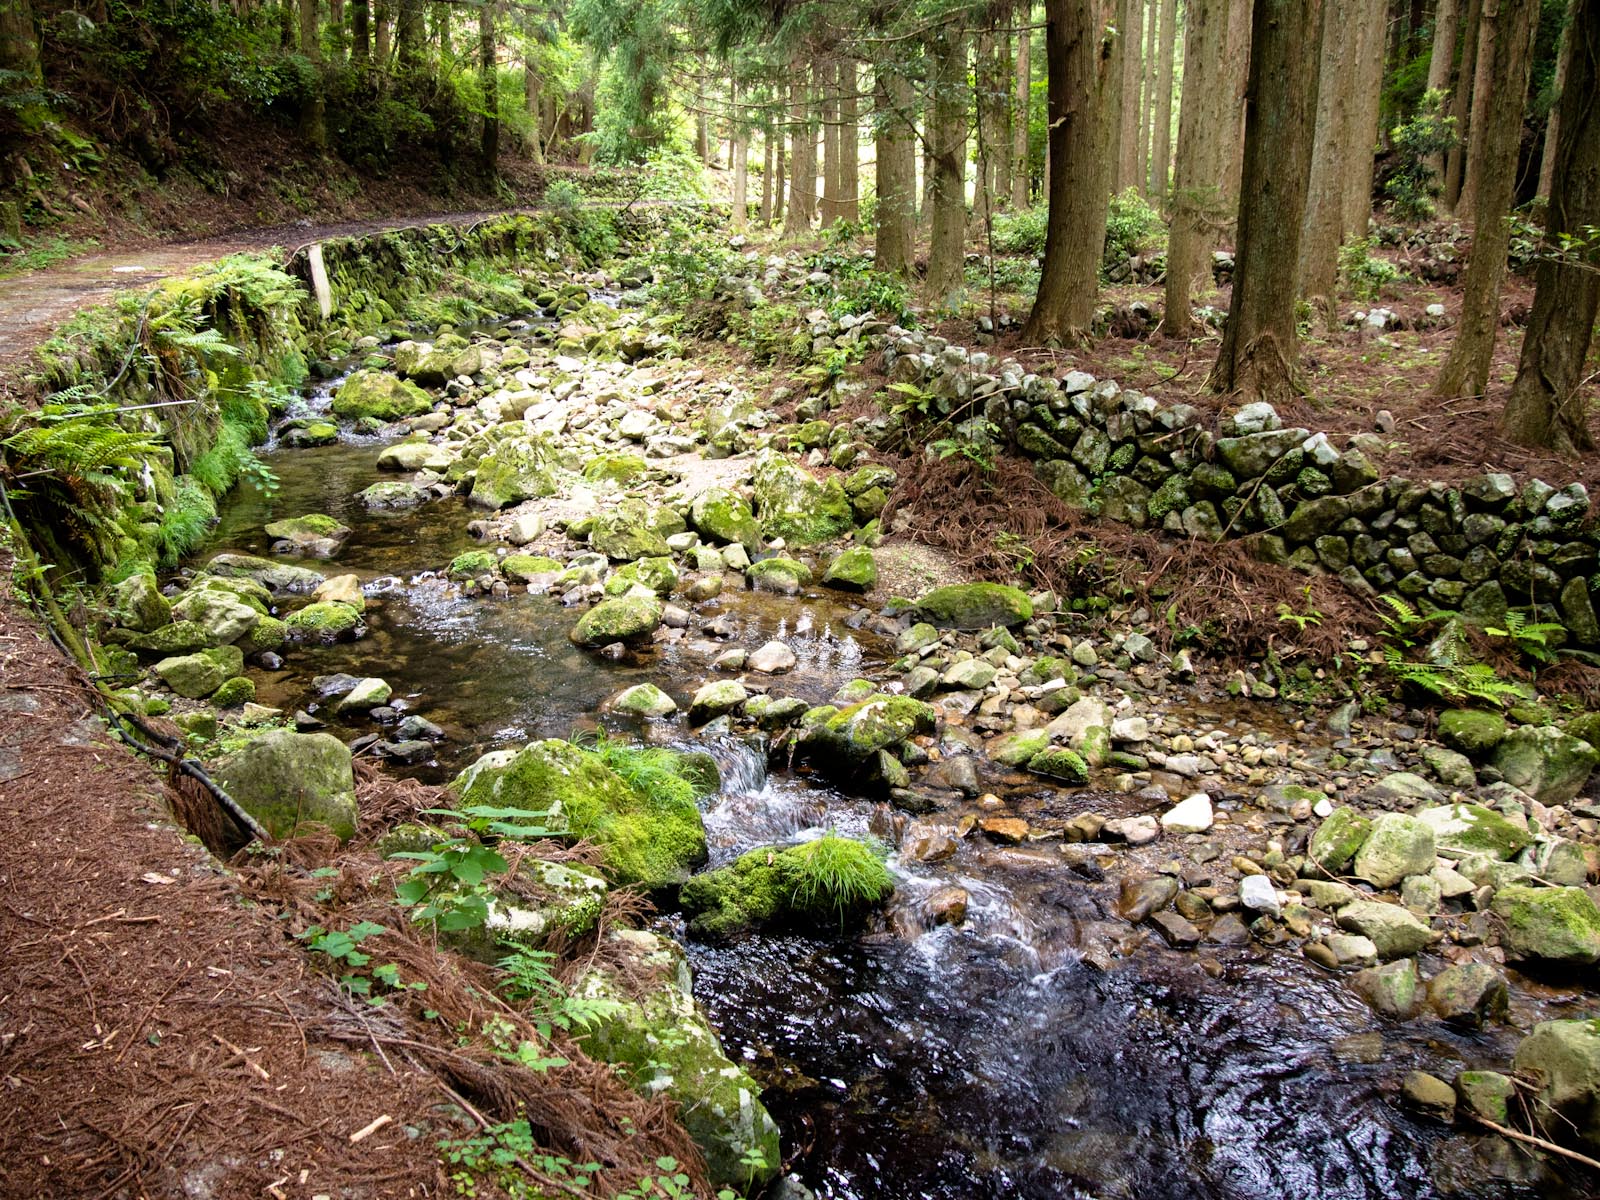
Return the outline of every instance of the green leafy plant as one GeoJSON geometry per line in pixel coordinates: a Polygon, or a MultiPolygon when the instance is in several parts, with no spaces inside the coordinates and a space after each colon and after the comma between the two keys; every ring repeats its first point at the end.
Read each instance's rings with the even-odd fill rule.
{"type": "Polygon", "coordinates": [[[1277,608],[1277,618],[1281,622],[1294,624],[1298,632],[1303,632],[1309,626],[1316,626],[1322,624],[1323,614],[1312,606],[1310,601],[1311,585],[1304,587],[1305,607],[1303,611],[1295,609],[1285,602],[1280,602],[1277,608]]]}
{"type": "Polygon", "coordinates": [[[508,870],[508,862],[482,839],[528,840],[552,835],[541,823],[549,813],[518,808],[476,805],[461,809],[426,809],[427,815],[444,817],[466,827],[466,833],[441,840],[427,851],[397,853],[392,857],[414,861],[407,877],[395,885],[398,902],[413,909],[411,919],[418,922],[429,921],[442,931],[456,931],[481,927],[489,919],[489,896],[485,880],[508,870]]]}
{"type": "Polygon", "coordinates": [[[1103,261],[1108,264],[1119,263],[1147,248],[1162,227],[1161,215],[1132,187],[1112,197],[1109,204],[1103,261]]]}
{"type": "Polygon", "coordinates": [[[1446,98],[1443,91],[1432,90],[1424,93],[1413,115],[1393,128],[1390,137],[1399,165],[1384,185],[1392,211],[1397,218],[1407,221],[1423,221],[1433,218],[1440,183],[1434,164],[1440,156],[1457,142],[1456,119],[1441,115],[1446,98]]]}
{"type": "Polygon", "coordinates": [[[1530,622],[1522,612],[1512,610],[1507,612],[1504,627],[1484,626],[1483,633],[1492,638],[1502,638],[1511,641],[1521,653],[1538,664],[1547,665],[1555,661],[1557,652],[1567,636],[1567,629],[1558,622],[1530,622]]]}
{"type": "Polygon", "coordinates": [[[1354,240],[1341,247],[1338,255],[1340,272],[1352,294],[1363,301],[1372,302],[1379,298],[1384,287],[1404,278],[1404,273],[1389,261],[1372,255],[1368,238],[1354,240]]]}
{"type": "Polygon", "coordinates": [[[554,975],[552,968],[557,959],[554,953],[506,942],[507,953],[497,964],[505,974],[497,986],[510,999],[523,1003],[542,1038],[548,1041],[556,1029],[566,1033],[588,1030],[601,1021],[617,1014],[623,1007],[619,1002],[601,997],[588,997],[571,994],[554,975]]]}
{"type": "Polygon", "coordinates": [[[881,848],[829,834],[813,841],[802,843],[790,853],[799,873],[793,884],[796,903],[802,908],[832,907],[841,918],[860,904],[875,902],[893,887],[893,881],[884,862],[881,848]]]}
{"type": "Polygon", "coordinates": [[[402,979],[398,965],[391,962],[370,966],[373,957],[361,949],[362,942],[386,932],[386,926],[363,920],[345,931],[327,929],[314,925],[297,936],[306,942],[311,951],[324,955],[346,970],[339,978],[340,985],[353,994],[381,1002],[374,994],[374,984],[386,991],[424,991],[427,985],[421,981],[406,982],[402,979]]]}

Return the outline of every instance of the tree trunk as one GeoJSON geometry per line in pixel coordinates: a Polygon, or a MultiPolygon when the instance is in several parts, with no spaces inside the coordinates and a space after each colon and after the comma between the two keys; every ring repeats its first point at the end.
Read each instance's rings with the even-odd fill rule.
{"type": "Polygon", "coordinates": [[[1159,63],[1156,82],[1154,125],[1150,177],[1150,191],[1164,212],[1170,211],[1168,193],[1171,163],[1171,137],[1176,29],[1176,0],[1161,0],[1159,63]]]}
{"type": "Polygon", "coordinates": [[[929,192],[931,232],[925,290],[928,303],[935,309],[951,307],[963,283],[965,223],[966,219],[965,168],[967,157],[967,48],[964,30],[948,27],[939,31],[929,44],[933,91],[928,138],[934,166],[929,192]]]}
{"type": "Polygon", "coordinates": [[[1560,140],[1557,146],[1547,213],[1546,254],[1539,262],[1534,305],[1522,347],[1518,372],[1501,419],[1501,431],[1519,444],[1550,447],[1565,453],[1595,450],[1582,393],[1586,360],[1600,307],[1600,242],[1591,236],[1584,251],[1557,254],[1561,236],[1600,225],[1600,0],[1574,0],[1569,16],[1560,71],[1564,82],[1558,99],[1560,140]]]}
{"type": "MultiPolygon", "coordinates": [[[[1454,61],[1458,30],[1459,12],[1458,0],[1438,0],[1434,18],[1434,26],[1426,88],[1430,92],[1438,92],[1445,96],[1444,105],[1448,106],[1448,93],[1454,73],[1454,61]]],[[[1442,152],[1428,158],[1428,165],[1435,179],[1442,182],[1444,175],[1444,156],[1442,152]]]]}
{"type": "Polygon", "coordinates": [[[1065,345],[1081,341],[1091,328],[1105,236],[1108,192],[1116,165],[1106,151],[1116,124],[1116,98],[1122,82],[1113,26],[1116,0],[1045,0],[1050,168],[1047,174],[1048,211],[1045,256],[1038,294],[1021,337],[1027,345],[1065,345]]]}
{"type": "Polygon", "coordinates": [[[1547,119],[1536,198],[1548,200],[1552,189],[1560,132],[1561,99],[1565,88],[1569,64],[1568,48],[1575,36],[1574,27],[1577,19],[1580,0],[1569,0],[1566,20],[1558,53],[1552,103],[1547,119]]]}
{"type": "Polygon", "coordinates": [[[774,169],[773,136],[769,128],[763,135],[763,153],[762,194],[759,218],[762,227],[770,227],[773,219],[773,190],[774,169]]]}
{"type": "Polygon", "coordinates": [[[787,192],[786,179],[786,149],[781,134],[775,148],[776,165],[774,175],[774,206],[773,221],[781,226],[786,222],[785,204],[787,192]]]}
{"type": "Polygon", "coordinates": [[[978,140],[976,148],[977,168],[974,201],[974,224],[981,229],[987,227],[999,196],[1000,165],[1003,140],[1003,98],[1005,94],[993,29],[984,29],[977,39],[974,56],[974,93],[978,140]]]}
{"type": "Polygon", "coordinates": [[[1315,131],[1299,258],[1299,295],[1322,306],[1331,320],[1337,295],[1338,254],[1343,228],[1343,197],[1347,175],[1352,173],[1364,148],[1354,139],[1353,86],[1358,66],[1353,60],[1357,39],[1339,34],[1358,30],[1364,8],[1382,4],[1382,0],[1325,0],[1327,28],[1337,35],[1321,39],[1315,131]]]}
{"type": "MultiPolygon", "coordinates": [[[[1180,107],[1162,327],[1167,336],[1188,339],[1195,331],[1191,313],[1191,289],[1201,280],[1209,291],[1211,252],[1216,243],[1216,229],[1227,208],[1220,183],[1226,159],[1231,155],[1231,91],[1222,84],[1227,46],[1229,0],[1186,0],[1184,75],[1180,107]]],[[[1240,5],[1248,0],[1231,0],[1240,5]]]]}
{"type": "Polygon", "coordinates": [[[371,58],[371,11],[370,0],[351,0],[352,61],[358,64],[367,64],[371,58]]]}
{"type": "Polygon", "coordinates": [[[1382,0],[1359,0],[1357,21],[1353,30],[1354,50],[1347,69],[1352,77],[1352,99],[1346,136],[1349,146],[1342,201],[1341,231],[1346,238],[1365,238],[1372,214],[1375,150],[1378,144],[1382,86],[1381,51],[1385,26],[1385,11],[1382,0]]]}
{"type": "Polygon", "coordinates": [[[810,74],[808,69],[800,67],[791,82],[791,116],[792,122],[788,213],[784,229],[785,235],[797,235],[810,232],[817,214],[816,129],[812,120],[810,74]]]}
{"type": "Polygon", "coordinates": [[[1156,75],[1159,55],[1159,32],[1160,0],[1153,0],[1144,20],[1145,28],[1142,68],[1142,90],[1140,128],[1140,155],[1138,185],[1142,194],[1150,196],[1151,158],[1153,149],[1156,75]]]}
{"type": "Polygon", "coordinates": [[[916,131],[913,123],[914,87],[895,68],[874,67],[875,104],[878,116],[875,126],[875,174],[877,197],[874,266],[876,271],[908,278],[913,268],[916,221],[916,131]]]}
{"type": "Polygon", "coordinates": [[[1509,237],[1508,215],[1513,202],[1521,120],[1530,71],[1532,37],[1539,0],[1484,0],[1482,23],[1494,32],[1480,41],[1478,84],[1488,99],[1478,120],[1478,104],[1474,103],[1476,124],[1468,183],[1472,193],[1465,206],[1477,215],[1472,246],[1462,285],[1462,309],[1456,335],[1432,392],[1439,397],[1479,396],[1486,391],[1499,319],[1499,293],[1503,281],[1509,237]]]}
{"type": "Polygon", "coordinates": [[[0,69],[17,72],[29,83],[36,85],[42,80],[38,34],[30,0],[9,0],[6,4],[0,6],[0,69]]]}
{"type": "Polygon", "coordinates": [[[1477,180],[1483,169],[1486,147],[1491,136],[1488,113],[1495,99],[1497,42],[1502,38],[1503,15],[1507,0],[1482,0],[1477,36],[1477,45],[1466,151],[1460,193],[1455,214],[1461,221],[1474,222],[1476,218],[1477,180]]]}
{"type": "Polygon", "coordinates": [[[392,40],[391,35],[391,23],[392,17],[391,0],[375,0],[373,37],[374,43],[373,57],[375,64],[382,68],[387,69],[391,53],[392,40]]]}
{"type": "Polygon", "coordinates": [[[482,0],[479,10],[479,69],[484,108],[480,140],[480,163],[485,173],[492,176],[498,170],[499,130],[500,126],[499,111],[496,26],[497,0],[482,0]]]}
{"type": "Polygon", "coordinates": [[[1475,77],[1479,27],[1483,0],[1466,0],[1465,19],[1459,26],[1459,61],[1456,68],[1454,92],[1445,113],[1456,118],[1455,142],[1446,153],[1443,200],[1445,210],[1454,215],[1462,191],[1467,140],[1469,136],[1473,81],[1475,77]]]}
{"type": "Polygon", "coordinates": [[[1123,10],[1119,27],[1119,50],[1122,62],[1121,75],[1120,130],[1116,143],[1117,149],[1115,191],[1119,192],[1137,186],[1140,178],[1139,154],[1142,13],[1144,0],[1122,0],[1123,10]]]}
{"type": "Polygon", "coordinates": [[[838,222],[842,215],[842,175],[839,107],[839,61],[829,58],[820,63],[821,92],[819,108],[823,131],[823,193],[819,208],[821,227],[826,228],[838,222]]]}
{"type": "Polygon", "coordinates": [[[528,120],[529,129],[524,141],[525,151],[533,162],[542,164],[545,132],[543,89],[537,58],[539,42],[533,24],[529,22],[524,31],[524,105],[528,120]]]}
{"type": "Polygon", "coordinates": [[[328,0],[328,32],[332,57],[331,61],[336,65],[343,65],[347,51],[347,42],[344,15],[344,0],[328,0]]]}
{"type": "Polygon", "coordinates": [[[1013,118],[1013,145],[1012,204],[1019,211],[1029,207],[1031,200],[1031,178],[1029,129],[1031,106],[1031,33],[1032,7],[1031,0],[1024,0],[1018,10],[1021,28],[1017,33],[1016,56],[1015,100],[1013,118]]]}
{"type": "Polygon", "coordinates": [[[326,121],[326,104],[322,66],[323,62],[318,25],[318,0],[298,0],[299,32],[301,54],[313,65],[314,83],[301,114],[301,136],[311,147],[320,150],[327,145],[326,121]]]}
{"type": "Polygon", "coordinates": [[[1274,403],[1290,400],[1298,391],[1296,297],[1299,251],[1314,133],[1322,22],[1322,0],[1254,0],[1239,228],[1232,298],[1220,351],[1206,384],[1211,390],[1274,403]]]}
{"type": "Polygon", "coordinates": [[[1228,7],[1228,41],[1220,77],[1225,80],[1231,99],[1224,131],[1226,139],[1220,178],[1223,194],[1230,212],[1237,212],[1243,170],[1244,134],[1247,114],[1246,93],[1248,85],[1252,30],[1252,0],[1230,0],[1228,7]]]}
{"type": "Polygon", "coordinates": [[[422,61],[423,33],[423,0],[398,0],[398,13],[395,38],[397,58],[401,69],[409,72],[419,69],[422,61]]]}
{"type": "Polygon", "coordinates": [[[854,58],[840,60],[841,94],[839,104],[840,136],[840,202],[842,219],[854,223],[860,221],[860,173],[859,150],[860,134],[858,65],[854,58]]]}

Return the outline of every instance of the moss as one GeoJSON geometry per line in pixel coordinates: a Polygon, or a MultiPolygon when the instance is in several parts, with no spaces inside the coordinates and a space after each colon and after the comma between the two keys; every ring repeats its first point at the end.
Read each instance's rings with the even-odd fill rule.
{"type": "Polygon", "coordinates": [[[284,623],[289,636],[299,640],[335,641],[353,632],[360,625],[361,615],[353,606],[335,601],[312,603],[290,615],[284,623]]]}
{"type": "Polygon", "coordinates": [[[325,514],[312,513],[295,518],[290,518],[268,523],[263,530],[269,538],[295,540],[303,536],[341,540],[349,536],[352,531],[348,526],[325,514]]]}
{"type": "Polygon", "coordinates": [[[447,571],[449,578],[458,580],[479,577],[485,575],[500,575],[500,561],[493,552],[485,550],[471,550],[458,555],[451,563],[447,571]]]}
{"type": "Polygon", "coordinates": [[[752,551],[761,543],[761,529],[748,502],[728,489],[712,488],[696,496],[690,508],[690,520],[696,531],[708,540],[720,543],[737,543],[752,551]]]}
{"type": "Polygon", "coordinates": [[[236,643],[247,655],[278,649],[288,640],[289,634],[287,625],[281,620],[271,617],[262,617],[256,624],[254,628],[236,643]]]}
{"type": "Polygon", "coordinates": [[[349,419],[373,418],[387,423],[426,413],[433,408],[433,400],[428,394],[414,384],[387,373],[368,370],[359,370],[349,375],[332,401],[331,410],[335,415],[349,419]]]}
{"type": "MultiPolygon", "coordinates": [[[[522,436],[503,440],[478,460],[469,500],[474,506],[492,509],[500,509],[534,498],[553,495],[557,489],[557,461],[549,438],[522,436]]],[[[461,459],[450,470],[461,466],[461,459]]]]}
{"type": "Polygon", "coordinates": [[[812,573],[805,564],[787,557],[772,557],[752,564],[747,571],[747,578],[756,589],[788,595],[796,594],[812,582],[812,573]]]}
{"type": "Polygon", "coordinates": [[[254,682],[246,676],[238,676],[224,682],[212,695],[211,700],[218,708],[230,708],[241,707],[246,703],[255,700],[256,690],[254,682]]]}
{"type": "Polygon", "coordinates": [[[876,586],[877,578],[876,564],[871,550],[864,547],[855,547],[844,551],[831,562],[824,573],[822,581],[824,585],[835,589],[854,592],[869,592],[876,586]]]}
{"type": "MultiPolygon", "coordinates": [[[[889,750],[900,745],[913,735],[933,733],[938,719],[933,709],[921,701],[903,696],[879,695],[830,713],[813,728],[811,739],[853,761],[860,762],[882,750],[889,750]]],[[[803,723],[812,715],[807,713],[803,723]]]]}
{"type": "Polygon", "coordinates": [[[1006,627],[1021,624],[1033,618],[1033,608],[1028,596],[1017,588],[991,583],[973,583],[941,587],[926,594],[917,601],[916,608],[922,618],[937,625],[965,630],[979,630],[998,625],[1006,627]]]}
{"type": "Polygon", "coordinates": [[[707,940],[725,941],[752,929],[775,926],[797,926],[812,933],[821,925],[859,924],[867,912],[884,902],[894,892],[894,880],[874,850],[860,841],[830,835],[784,849],[761,847],[744,854],[728,866],[696,876],[680,890],[680,901],[691,916],[690,933],[707,940]]]}
{"type": "Polygon", "coordinates": [[[560,740],[540,741],[507,758],[472,765],[449,786],[461,804],[485,803],[547,811],[546,826],[560,829],[574,837],[590,838],[601,846],[606,873],[618,884],[639,884],[654,890],[681,883],[706,856],[705,832],[691,789],[640,792],[604,764],[599,755],[560,740]]]}
{"type": "Polygon", "coordinates": [[[209,533],[217,518],[216,504],[212,494],[194,477],[186,475],[176,478],[173,497],[164,507],[153,548],[157,560],[162,567],[174,567],[183,556],[198,547],[209,533]]]}
{"type": "Polygon", "coordinates": [[[661,624],[663,606],[653,597],[629,595],[602,601],[583,615],[568,636],[575,644],[587,647],[599,647],[619,641],[639,640],[648,636],[661,624]]]}
{"type": "Polygon", "coordinates": [[[1027,761],[1027,771],[1074,784],[1084,784],[1088,782],[1089,768],[1084,758],[1073,750],[1064,748],[1046,748],[1027,761]]]}
{"type": "Polygon", "coordinates": [[[820,481],[775,453],[767,452],[758,459],[754,471],[754,488],[757,513],[766,537],[781,537],[791,544],[804,546],[823,543],[847,534],[854,525],[854,510],[838,478],[820,481]]]}
{"type": "Polygon", "coordinates": [[[583,470],[583,479],[592,482],[628,483],[646,474],[649,468],[645,460],[637,455],[621,453],[602,455],[590,461],[583,470]]]}
{"type": "Polygon", "coordinates": [[[605,593],[609,596],[625,596],[634,586],[642,586],[664,597],[670,595],[678,584],[678,573],[670,557],[662,556],[635,560],[624,565],[612,573],[605,583],[605,593]]]}
{"type": "Polygon", "coordinates": [[[525,582],[529,582],[537,576],[558,573],[563,570],[563,564],[553,558],[523,554],[511,554],[500,561],[501,570],[507,577],[525,582]]]}

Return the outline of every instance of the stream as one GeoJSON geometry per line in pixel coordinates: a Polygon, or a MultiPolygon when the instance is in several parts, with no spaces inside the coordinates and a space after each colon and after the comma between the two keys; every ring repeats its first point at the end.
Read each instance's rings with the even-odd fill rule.
{"type": "MultiPolygon", "coordinates": [[[[763,1082],[791,1173],[830,1200],[999,1197],[1323,1198],[1552,1196],[1547,1175],[1514,1182],[1527,1163],[1501,1143],[1416,1121],[1396,1104],[1398,1078],[1413,1066],[1449,1076],[1463,1064],[1506,1060],[1517,1033],[1504,1025],[1479,1034],[1381,1020],[1338,979],[1259,944],[1180,953],[1116,914],[1117,882],[1088,860],[1069,867],[1058,844],[1006,848],[972,838],[942,863],[889,861],[901,884],[886,926],[856,938],[756,936],[727,949],[688,943],[698,993],[731,1056],[763,1082]],[[924,898],[952,884],[969,893],[966,921],[937,927],[921,915],[924,898]],[[1106,971],[1085,960],[1089,943],[1118,960],[1106,971]]],[[[782,636],[801,660],[782,690],[818,703],[857,676],[881,677],[894,649],[866,626],[870,611],[814,588],[795,599],[735,589],[698,606],[689,635],[615,662],[578,650],[566,635],[579,613],[544,595],[464,598],[438,574],[458,552],[480,546],[465,528],[475,513],[454,497],[402,512],[369,512],[354,494],[377,480],[378,441],[349,438],[330,446],[267,453],[281,486],[269,496],[246,482],[226,502],[219,527],[197,562],[223,550],[267,555],[266,520],[318,511],[354,528],[337,560],[303,565],[359,575],[368,588],[367,636],[351,643],[293,648],[279,672],[253,671],[260,702],[291,712],[314,705],[313,676],[338,672],[384,677],[401,706],[445,728],[436,759],[407,772],[442,783],[484,751],[594,726],[603,701],[633,683],[654,682],[683,704],[709,672],[703,619],[731,613],[740,646],[782,636]]],[[[723,768],[724,787],[705,813],[714,864],[755,846],[825,830],[864,835],[885,819],[872,799],[844,794],[800,772],[767,770],[765,753],[725,734],[704,742],[723,768]]],[[[1513,1021],[1570,1013],[1558,996],[1513,1021]]],[[[364,719],[346,726],[328,718],[345,741],[374,730],[364,719]]],[[[691,740],[680,719],[646,735],[691,740]]],[[[1215,728],[1242,717],[1221,713],[1193,719],[1215,728]]]]}

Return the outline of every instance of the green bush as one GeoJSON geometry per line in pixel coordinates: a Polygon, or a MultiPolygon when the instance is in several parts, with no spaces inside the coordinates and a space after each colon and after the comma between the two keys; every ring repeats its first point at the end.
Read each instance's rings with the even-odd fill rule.
{"type": "Polygon", "coordinates": [[[1048,211],[1043,205],[1020,212],[997,212],[993,218],[994,246],[997,253],[1012,255],[1029,255],[1038,256],[1043,254],[1046,239],[1048,211]]]}
{"type": "Polygon", "coordinates": [[[1442,91],[1434,90],[1424,93],[1414,115],[1391,129],[1391,139],[1398,165],[1385,184],[1391,210],[1398,219],[1408,221],[1424,221],[1432,218],[1435,211],[1434,200],[1442,187],[1430,161],[1456,145],[1456,118],[1441,115],[1445,97],[1442,91]]]}
{"type": "Polygon", "coordinates": [[[1111,197],[1108,210],[1104,257],[1106,263],[1116,263],[1141,252],[1152,244],[1157,233],[1162,228],[1161,215],[1132,187],[1111,197]]]}
{"type": "Polygon", "coordinates": [[[1370,242],[1366,239],[1358,239],[1343,246],[1339,252],[1339,268],[1352,295],[1369,303],[1378,300],[1385,285],[1404,278],[1404,273],[1388,260],[1370,255],[1370,242]]]}

